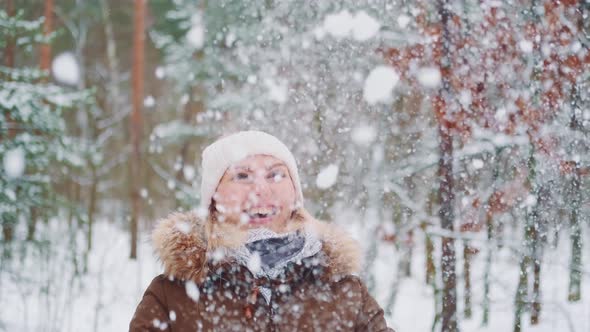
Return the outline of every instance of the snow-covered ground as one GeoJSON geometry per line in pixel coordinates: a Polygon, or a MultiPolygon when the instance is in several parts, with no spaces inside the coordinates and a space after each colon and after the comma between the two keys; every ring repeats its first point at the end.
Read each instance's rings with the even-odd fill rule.
{"type": "MultiPolygon", "coordinates": [[[[25,263],[24,271],[11,274],[3,270],[0,288],[0,331],[125,331],[143,292],[154,276],[161,272],[161,267],[153,255],[148,233],[144,233],[139,248],[139,260],[129,260],[128,234],[117,225],[103,221],[96,223],[94,231],[94,247],[88,258],[88,273],[72,278],[67,241],[57,250],[25,263]]],[[[543,303],[540,325],[531,326],[525,313],[523,331],[547,332],[552,331],[590,331],[590,277],[586,274],[583,281],[582,301],[573,305],[567,302],[569,246],[565,232],[557,250],[546,250],[542,270],[542,291],[543,303]]],[[[461,331],[511,331],[513,322],[513,303],[518,273],[517,258],[505,247],[496,252],[492,267],[492,278],[490,324],[486,327],[481,326],[482,313],[481,308],[485,251],[481,252],[475,256],[472,269],[473,309],[473,319],[460,319],[461,331]]],[[[387,318],[391,326],[399,332],[408,331],[431,331],[434,312],[433,289],[424,283],[424,248],[422,239],[417,236],[412,265],[412,277],[401,279],[392,315],[387,318]]],[[[377,300],[383,304],[387,302],[396,273],[397,261],[400,255],[391,244],[381,244],[375,264],[377,300]]],[[[57,223],[44,230],[58,234],[61,228],[57,223]]],[[[462,299],[463,281],[458,278],[459,299],[462,299]]],[[[458,258],[458,273],[461,277],[462,259],[458,258]]],[[[464,305],[458,303],[460,313],[464,305]]]]}

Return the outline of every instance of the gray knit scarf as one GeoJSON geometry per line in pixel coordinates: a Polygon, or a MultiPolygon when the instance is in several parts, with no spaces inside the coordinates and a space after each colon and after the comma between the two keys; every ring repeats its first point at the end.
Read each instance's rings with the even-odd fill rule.
{"type": "MultiPolygon", "coordinates": [[[[287,265],[294,262],[298,262],[305,258],[311,257],[319,252],[323,246],[321,242],[313,233],[302,231],[298,231],[285,234],[278,234],[266,228],[257,228],[248,231],[248,237],[245,244],[230,251],[229,255],[235,258],[239,264],[247,267],[256,278],[264,277],[272,279],[278,277],[284,270],[287,265]]],[[[260,292],[269,304],[272,293],[271,289],[264,287],[260,287],[260,292]]]]}

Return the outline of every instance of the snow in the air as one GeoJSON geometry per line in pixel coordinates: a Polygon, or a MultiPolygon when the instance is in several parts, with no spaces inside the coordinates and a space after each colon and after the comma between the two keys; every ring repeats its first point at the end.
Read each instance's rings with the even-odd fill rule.
{"type": "Polygon", "coordinates": [[[183,174],[185,179],[189,181],[193,180],[195,176],[196,172],[194,167],[190,165],[185,165],[183,169],[183,174]]]}
{"type": "Polygon", "coordinates": [[[314,32],[317,38],[321,39],[326,33],[337,39],[351,38],[360,42],[368,40],[374,37],[379,32],[381,25],[376,19],[368,14],[364,11],[360,11],[352,15],[347,9],[339,12],[330,14],[325,17],[322,25],[317,28],[314,32]]]}
{"type": "Polygon", "coordinates": [[[398,16],[397,21],[398,26],[403,29],[406,28],[411,21],[411,18],[406,15],[405,15],[401,14],[403,15],[398,16]]]}
{"type": "Polygon", "coordinates": [[[160,66],[158,66],[155,70],[154,75],[159,79],[163,79],[165,77],[166,73],[164,68],[160,66]]]}
{"type": "Polygon", "coordinates": [[[438,68],[434,67],[424,67],[419,69],[418,68],[417,78],[420,84],[426,88],[435,88],[439,86],[441,82],[441,74],[438,68]]]}
{"type": "Polygon", "coordinates": [[[25,151],[21,148],[17,148],[10,150],[5,153],[3,159],[4,170],[9,178],[15,178],[20,177],[23,173],[25,169],[25,151]]]}
{"type": "Polygon", "coordinates": [[[280,104],[284,104],[288,98],[288,85],[284,82],[278,81],[271,79],[266,79],[265,82],[268,92],[268,96],[269,100],[271,100],[280,104]]]}
{"type": "Polygon", "coordinates": [[[338,165],[334,164],[330,164],[322,169],[317,176],[316,181],[316,186],[321,189],[326,189],[332,187],[336,183],[338,176],[339,169],[338,165]]]}
{"type": "Polygon", "coordinates": [[[185,287],[186,293],[194,302],[198,302],[200,297],[200,292],[198,287],[194,281],[190,280],[185,282],[185,287]]]}
{"type": "Polygon", "coordinates": [[[359,125],[352,130],[351,134],[353,142],[359,145],[365,145],[363,146],[370,145],[374,141],[377,135],[376,129],[372,126],[368,125],[359,125]]]}
{"type": "Polygon", "coordinates": [[[254,251],[249,258],[247,262],[247,266],[250,271],[255,274],[259,272],[260,271],[262,266],[261,258],[258,252],[254,251]]]}
{"type": "Polygon", "coordinates": [[[150,95],[145,98],[144,99],[144,106],[148,108],[150,108],[154,106],[155,104],[155,100],[153,96],[150,95]]]}
{"type": "Polygon", "coordinates": [[[532,42],[528,40],[522,40],[518,43],[520,50],[524,53],[531,53],[533,50],[533,46],[534,46],[532,42]]]}
{"type": "Polygon", "coordinates": [[[380,23],[375,19],[364,11],[359,11],[354,17],[352,33],[353,38],[359,41],[365,41],[370,39],[376,35],[379,31],[380,27],[380,23]]]}
{"type": "Polygon", "coordinates": [[[472,98],[471,91],[466,89],[459,91],[459,101],[463,107],[467,107],[471,104],[472,98]]]}
{"type": "Polygon", "coordinates": [[[52,66],[52,71],[53,75],[57,81],[61,83],[71,85],[75,85],[79,83],[80,77],[80,71],[78,63],[74,55],[70,52],[65,52],[58,55],[53,59],[52,66]]]}
{"type": "Polygon", "coordinates": [[[484,163],[483,160],[479,159],[473,159],[472,164],[475,169],[480,169],[484,167],[484,163]]]}
{"type": "MultiPolygon", "coordinates": [[[[0,64],[0,107],[4,114],[0,154],[0,331],[125,331],[147,287],[156,276],[169,271],[151,237],[157,222],[174,211],[195,213],[165,229],[183,238],[195,237],[210,216],[200,194],[202,149],[219,137],[240,130],[264,130],[280,138],[295,155],[306,211],[357,238],[362,253],[360,277],[395,331],[442,332],[444,262],[454,261],[458,332],[514,331],[518,306],[515,296],[527,261],[528,271],[521,332],[590,332],[590,261],[588,220],[590,205],[590,78],[587,1],[450,1],[447,31],[436,2],[372,0],[338,1],[174,1],[146,2],[144,89],[139,98],[144,112],[139,155],[127,139],[134,95],[133,46],[135,7],[110,1],[76,1],[76,7],[55,1],[50,73],[38,71],[44,11],[32,1],[16,2],[16,16],[9,19],[0,12],[0,36],[16,36],[15,65],[0,64]],[[540,322],[531,324],[533,293],[538,284],[541,304],[540,322]],[[136,190],[130,191],[129,166],[140,158],[136,190]],[[449,198],[454,229],[446,229],[442,219],[449,198]],[[443,239],[454,238],[454,254],[443,253],[443,239]],[[483,322],[486,290],[490,291],[489,322],[483,322]],[[138,216],[137,237],[130,236],[132,216],[138,216]],[[471,317],[466,313],[468,284],[471,288],[471,317]],[[443,182],[452,186],[450,196],[440,195],[443,182]],[[434,280],[426,279],[427,267],[434,267],[434,280]],[[136,238],[137,257],[128,257],[136,238]],[[530,222],[541,239],[531,239],[530,222]]],[[[167,308],[146,322],[154,330],[174,329],[190,311],[210,301],[208,290],[189,280],[180,288],[195,302],[193,308],[167,308]]],[[[212,264],[229,259],[233,252],[224,247],[206,252],[212,264]]],[[[255,274],[265,268],[257,252],[244,264],[255,274]]],[[[217,203],[218,223],[235,222],[223,214],[235,209],[217,203]]],[[[223,320],[223,306],[206,306],[217,322],[223,320]]],[[[242,227],[253,220],[242,210],[237,221],[242,227]]],[[[202,264],[187,247],[187,264],[202,264]]],[[[279,176],[263,180],[271,186],[285,184],[279,176]]],[[[289,293],[292,285],[284,284],[271,291],[289,293]]],[[[247,205],[263,200],[249,191],[247,205]]],[[[304,311],[308,309],[296,303],[283,310],[304,311]]],[[[223,296],[240,301],[236,294],[225,290],[223,296]]],[[[245,154],[242,148],[228,153],[245,154]]]]}
{"type": "Polygon", "coordinates": [[[174,224],[175,228],[179,230],[181,233],[185,234],[189,234],[191,230],[191,226],[188,222],[184,221],[180,221],[174,224]]]}
{"type": "Polygon", "coordinates": [[[399,76],[393,68],[389,66],[378,66],[370,72],[365,81],[363,92],[363,96],[366,102],[370,104],[375,104],[381,102],[386,102],[392,99],[392,93],[399,80],[399,76]]]}
{"type": "Polygon", "coordinates": [[[496,120],[497,120],[500,122],[504,122],[507,118],[508,113],[507,112],[506,108],[501,107],[499,108],[498,108],[494,116],[496,120]]]}
{"type": "Polygon", "coordinates": [[[324,20],[323,28],[327,33],[336,38],[343,38],[347,37],[350,33],[353,27],[353,15],[347,10],[345,10],[340,12],[332,14],[327,15],[324,20]]]}

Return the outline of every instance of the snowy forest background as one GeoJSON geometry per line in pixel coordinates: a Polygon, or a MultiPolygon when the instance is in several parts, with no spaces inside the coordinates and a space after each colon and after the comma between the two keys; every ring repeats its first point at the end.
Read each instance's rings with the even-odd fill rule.
{"type": "Polygon", "coordinates": [[[393,0],[295,1],[258,0],[175,1],[2,0],[0,7],[0,213],[0,331],[125,331],[147,284],[161,271],[148,239],[156,220],[172,211],[191,209],[199,204],[200,151],[223,133],[247,129],[262,129],[282,139],[298,158],[307,208],[317,217],[339,224],[361,241],[365,256],[363,277],[386,313],[387,321],[397,331],[590,331],[590,256],[588,251],[590,200],[590,0],[475,1],[471,0],[410,1],[393,0]]]}

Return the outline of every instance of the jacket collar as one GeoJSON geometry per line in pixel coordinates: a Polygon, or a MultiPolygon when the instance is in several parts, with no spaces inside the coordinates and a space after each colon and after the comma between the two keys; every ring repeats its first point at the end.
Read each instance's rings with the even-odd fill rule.
{"type": "MultiPolygon", "coordinates": [[[[238,247],[246,241],[247,232],[241,230],[237,227],[226,224],[213,224],[207,220],[200,217],[193,211],[187,212],[174,212],[159,220],[152,234],[153,245],[157,255],[163,264],[165,273],[168,277],[183,280],[191,280],[197,283],[202,283],[211,269],[218,265],[228,265],[228,260],[223,254],[225,249],[238,247]]],[[[323,271],[331,278],[359,272],[361,259],[360,249],[358,243],[336,225],[314,219],[305,209],[299,209],[289,223],[289,231],[303,229],[307,232],[314,232],[322,242],[322,253],[325,258],[319,263],[324,267],[323,271]]]]}

